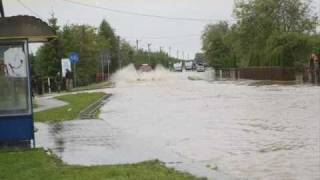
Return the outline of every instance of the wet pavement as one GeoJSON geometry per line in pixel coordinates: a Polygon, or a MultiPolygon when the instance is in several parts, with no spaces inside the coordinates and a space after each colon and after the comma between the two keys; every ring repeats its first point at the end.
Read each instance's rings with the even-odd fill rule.
{"type": "Polygon", "coordinates": [[[120,72],[113,78],[116,83],[116,88],[104,91],[114,93],[109,102],[101,109],[100,120],[88,120],[72,121],[59,124],[47,124],[37,123],[36,126],[39,130],[36,136],[38,146],[49,148],[66,162],[70,164],[92,165],[103,164],[115,164],[134,163],[154,159],[158,159],[179,170],[187,171],[198,176],[205,176],[212,179],[320,179],[320,87],[308,85],[287,85],[249,86],[253,81],[204,81],[212,79],[210,73],[197,73],[191,72],[173,73],[160,69],[153,73],[137,75],[133,67],[129,67],[120,72]]]}
{"type": "Polygon", "coordinates": [[[36,96],[35,101],[38,106],[38,107],[33,109],[33,112],[39,112],[54,108],[61,107],[69,104],[67,103],[54,98],[54,97],[58,95],[52,95],[48,96],[45,96],[37,97],[36,96]]]}

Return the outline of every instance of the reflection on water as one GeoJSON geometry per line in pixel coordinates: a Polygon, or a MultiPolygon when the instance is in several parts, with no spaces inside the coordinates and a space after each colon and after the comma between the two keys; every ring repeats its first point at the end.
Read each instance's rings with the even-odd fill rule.
{"type": "Polygon", "coordinates": [[[169,166],[182,170],[186,170],[196,175],[217,179],[320,179],[320,137],[320,122],[319,118],[320,100],[320,87],[292,85],[248,86],[251,82],[243,81],[231,82],[225,81],[221,82],[191,81],[187,78],[194,75],[206,79],[206,73],[181,73],[157,72],[157,78],[152,78],[153,74],[148,74],[148,78],[137,77],[145,81],[135,80],[130,74],[130,69],[123,74],[116,77],[117,87],[112,90],[113,95],[108,103],[101,110],[101,121],[92,120],[86,121],[74,121],[56,125],[37,124],[39,131],[37,137],[39,145],[52,149],[61,156],[64,161],[73,164],[102,164],[133,163],[153,159],[159,159],[169,166]],[[130,77],[128,82],[125,77],[130,77]]]}
{"type": "Polygon", "coordinates": [[[56,123],[49,126],[49,132],[51,137],[53,137],[54,145],[55,145],[55,149],[54,149],[57,154],[59,154],[60,157],[62,153],[63,153],[65,148],[64,143],[64,137],[62,136],[63,132],[64,125],[61,123],[56,123]]]}

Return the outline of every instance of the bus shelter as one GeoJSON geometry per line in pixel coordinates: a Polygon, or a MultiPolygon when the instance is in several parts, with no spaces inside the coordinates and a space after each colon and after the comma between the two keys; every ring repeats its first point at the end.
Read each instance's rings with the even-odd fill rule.
{"type": "Polygon", "coordinates": [[[47,42],[55,37],[55,33],[46,23],[39,19],[31,16],[21,16],[3,17],[0,18],[0,143],[33,142],[34,144],[34,129],[32,103],[31,80],[31,74],[29,58],[29,43],[40,42],[47,42]]]}

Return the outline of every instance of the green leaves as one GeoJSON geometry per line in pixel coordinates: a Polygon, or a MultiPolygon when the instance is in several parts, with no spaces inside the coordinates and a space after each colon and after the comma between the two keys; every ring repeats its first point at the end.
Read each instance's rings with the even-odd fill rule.
{"type": "Polygon", "coordinates": [[[206,58],[209,62],[210,65],[216,68],[226,68],[235,67],[237,66],[235,57],[232,50],[232,41],[228,38],[230,38],[231,30],[226,22],[220,22],[220,23],[213,25],[208,25],[206,28],[204,33],[202,37],[203,43],[203,49],[205,53],[206,58]]]}
{"type": "Polygon", "coordinates": [[[294,0],[237,0],[235,3],[234,14],[238,22],[229,28],[228,24],[221,22],[214,25],[208,25],[203,35],[203,49],[212,66],[217,67],[232,67],[232,65],[245,66],[271,66],[294,67],[301,67],[305,64],[306,60],[311,52],[313,46],[320,47],[320,37],[314,34],[318,18],[312,10],[310,1],[294,0]]]}

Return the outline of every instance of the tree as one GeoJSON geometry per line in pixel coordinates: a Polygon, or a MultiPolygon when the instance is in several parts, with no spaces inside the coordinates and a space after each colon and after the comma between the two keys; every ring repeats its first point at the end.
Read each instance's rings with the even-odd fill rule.
{"type": "MultiPolygon", "coordinates": [[[[60,62],[61,56],[59,38],[56,39],[40,47],[36,54],[36,56],[33,63],[34,65],[33,70],[35,75],[46,76],[55,76],[56,72],[60,72],[60,62]]],[[[53,29],[55,33],[59,36],[60,32],[59,31],[59,27],[57,24],[57,18],[54,17],[53,13],[51,17],[48,21],[49,21],[49,26],[53,29]]]]}
{"type": "Polygon", "coordinates": [[[80,85],[84,85],[88,84],[94,80],[97,72],[98,72],[98,55],[99,51],[97,40],[96,28],[91,26],[85,25],[65,25],[61,37],[63,44],[63,51],[64,57],[69,57],[71,52],[75,52],[79,53],[79,61],[76,66],[77,76],[78,82],[80,85]]]}
{"type": "Polygon", "coordinates": [[[241,61],[246,61],[248,66],[256,66],[271,65],[266,58],[270,52],[266,51],[267,42],[269,38],[273,38],[277,35],[281,36],[285,33],[291,33],[306,34],[315,32],[317,17],[312,12],[310,0],[305,1],[299,0],[237,0],[235,6],[234,13],[237,19],[237,26],[236,31],[237,35],[237,39],[239,46],[237,47],[241,61]]]}
{"type": "Polygon", "coordinates": [[[236,63],[235,58],[232,51],[232,47],[229,43],[228,45],[227,37],[230,33],[230,29],[227,23],[225,22],[220,22],[220,23],[213,25],[208,25],[205,30],[202,36],[203,44],[203,49],[205,57],[208,59],[209,63],[212,67],[219,68],[226,68],[235,67],[236,63]]]}
{"type": "Polygon", "coordinates": [[[236,0],[235,5],[234,12],[237,22],[231,26],[224,22],[222,22],[212,25],[208,25],[205,30],[202,37],[203,41],[203,50],[211,65],[215,67],[231,67],[238,66],[242,67],[255,66],[271,66],[294,67],[301,67],[308,55],[311,51],[313,46],[317,43],[315,32],[318,18],[313,11],[310,0],[236,0]]]}
{"type": "Polygon", "coordinates": [[[101,41],[100,44],[103,48],[107,49],[111,54],[111,61],[110,68],[111,72],[115,72],[119,67],[118,58],[119,48],[119,44],[118,39],[115,34],[109,23],[104,19],[101,23],[98,30],[98,39],[101,41]]]}

